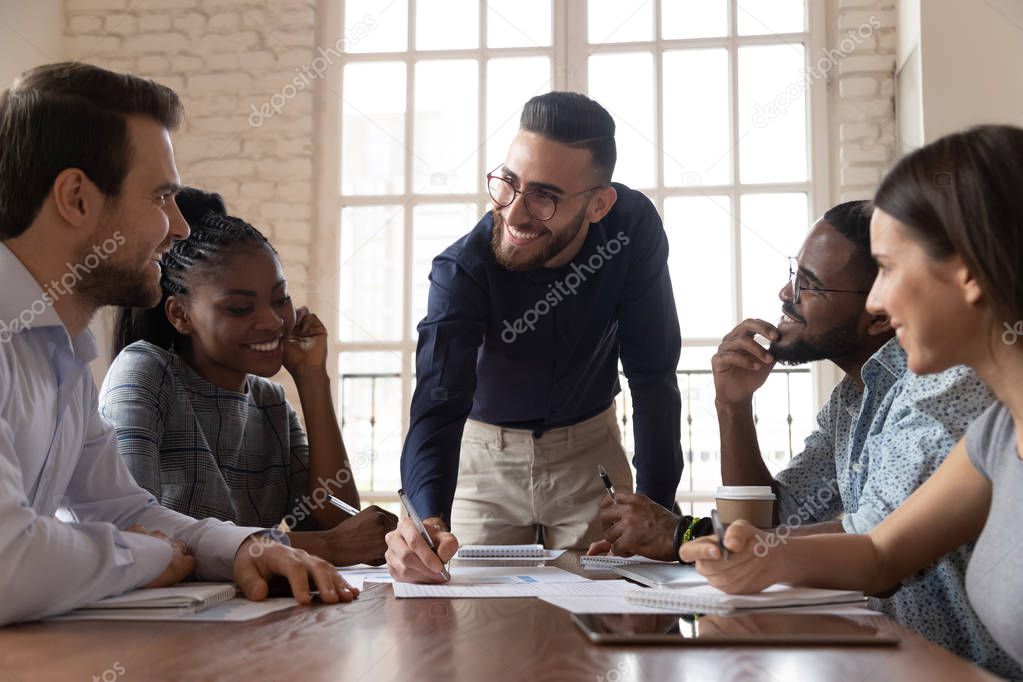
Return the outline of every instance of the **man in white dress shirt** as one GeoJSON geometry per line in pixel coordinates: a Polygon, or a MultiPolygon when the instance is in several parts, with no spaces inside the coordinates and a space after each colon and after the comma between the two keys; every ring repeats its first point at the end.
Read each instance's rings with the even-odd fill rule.
{"type": "Polygon", "coordinates": [[[179,185],[169,134],[182,118],[180,102],[172,90],[149,81],[77,63],[49,65],[30,70],[0,96],[0,400],[0,624],[46,617],[110,595],[145,586],[167,586],[189,577],[207,580],[235,580],[250,599],[265,599],[271,576],[286,576],[298,602],[309,602],[311,580],[325,602],[350,601],[356,594],[327,562],[282,544],[260,528],[243,528],[215,520],[198,521],[162,507],[135,482],[117,452],[112,429],[97,415],[97,392],[87,365],[98,353],[87,326],[96,310],[104,305],[153,306],[160,300],[158,256],[189,231],[173,199],[179,185]],[[59,508],[67,510],[70,523],[55,518],[59,508]]]}

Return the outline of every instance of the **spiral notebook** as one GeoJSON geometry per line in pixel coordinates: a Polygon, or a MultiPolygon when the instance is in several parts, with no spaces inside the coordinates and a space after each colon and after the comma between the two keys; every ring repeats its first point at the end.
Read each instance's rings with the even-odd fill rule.
{"type": "Polygon", "coordinates": [[[626,600],[634,604],[672,609],[687,612],[725,612],[748,609],[761,609],[859,602],[865,599],[862,592],[776,585],[771,586],[757,594],[729,594],[709,585],[695,586],[697,587],[660,589],[656,588],[631,590],[626,593],[626,600]]]}
{"type": "Polygon", "coordinates": [[[90,615],[100,618],[115,618],[120,614],[140,614],[148,616],[172,616],[198,613],[214,605],[229,601],[236,596],[236,586],[232,583],[187,583],[169,587],[134,590],[121,595],[106,598],[83,606],[71,613],[80,616],[90,615]]]}
{"type": "Polygon", "coordinates": [[[639,555],[625,557],[610,555],[585,555],[580,558],[580,563],[583,569],[590,570],[608,570],[620,566],[640,564],[663,563],[677,563],[675,562],[664,562],[652,559],[639,555]]]}
{"type": "Polygon", "coordinates": [[[537,544],[529,544],[525,545],[468,545],[458,548],[457,558],[464,559],[495,558],[536,558],[541,559],[546,557],[543,545],[537,544]]]}

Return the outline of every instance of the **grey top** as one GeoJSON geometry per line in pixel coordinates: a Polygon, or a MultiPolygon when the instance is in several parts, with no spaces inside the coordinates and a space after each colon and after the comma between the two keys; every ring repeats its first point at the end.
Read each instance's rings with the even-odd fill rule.
{"type": "Polygon", "coordinates": [[[1020,616],[1020,605],[1023,600],[1023,544],[1019,535],[1019,523],[1023,515],[1023,462],[1017,452],[1015,426],[1010,411],[1001,403],[995,403],[971,425],[966,434],[966,447],[970,461],[992,484],[992,498],[986,522],[977,542],[967,572],[967,590],[970,601],[995,640],[1019,662],[1023,665],[1023,620],[1020,616]]]}
{"type": "MultiPolygon", "coordinates": [[[[919,376],[907,369],[906,353],[893,338],[866,361],[860,372],[866,388],[860,389],[850,377],[843,378],[818,416],[818,427],[807,439],[803,452],[793,458],[789,466],[778,474],[780,522],[793,527],[831,520],[843,513],[843,529],[848,533],[867,533],[893,511],[937,469],[974,419],[979,418],[995,398],[970,368],[961,365],[937,374],[919,376]]],[[[902,588],[888,599],[870,599],[870,605],[934,642],[1004,677],[1023,677],[1023,671],[994,641],[971,607],[964,582],[972,544],[967,544],[948,554],[930,570],[904,582],[902,588]]]]}
{"type": "Polygon", "coordinates": [[[248,526],[274,527],[288,514],[307,521],[298,528],[316,527],[303,511],[308,471],[308,442],[298,416],[285,399],[283,388],[274,382],[249,374],[245,393],[223,390],[199,376],[176,354],[141,340],[125,348],[115,359],[105,379],[99,397],[100,413],[115,428],[118,450],[137,482],[167,507],[196,518],[212,517],[248,526]]]}

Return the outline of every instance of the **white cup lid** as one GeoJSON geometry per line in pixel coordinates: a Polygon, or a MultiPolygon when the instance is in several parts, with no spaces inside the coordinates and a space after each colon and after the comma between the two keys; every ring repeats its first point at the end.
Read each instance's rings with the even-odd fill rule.
{"type": "Polygon", "coordinates": [[[771,486],[719,486],[716,491],[715,498],[732,499],[762,499],[775,500],[776,497],[771,486]]]}

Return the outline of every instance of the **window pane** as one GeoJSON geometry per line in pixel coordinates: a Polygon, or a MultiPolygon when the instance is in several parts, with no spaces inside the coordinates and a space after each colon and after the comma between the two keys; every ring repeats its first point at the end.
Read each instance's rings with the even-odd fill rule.
{"type": "Polygon", "coordinates": [[[616,124],[616,141],[618,156],[614,179],[632,187],[652,187],[655,182],[655,169],[657,149],[655,144],[654,111],[653,54],[648,52],[615,54],[590,56],[588,66],[589,94],[612,114],[616,124]],[[626,79],[621,74],[629,74],[626,79]]]}
{"type": "Polygon", "coordinates": [[[370,207],[347,207],[342,210],[340,228],[340,305],[339,328],[341,341],[396,341],[401,339],[403,264],[402,254],[404,246],[403,206],[374,206],[370,207]]]}
{"type": "Polygon", "coordinates": [[[398,62],[348,63],[344,68],[342,87],[342,142],[341,193],[346,194],[395,194],[404,192],[405,142],[405,64],[398,62]]]}
{"type": "Polygon", "coordinates": [[[346,0],[344,4],[345,17],[344,22],[343,46],[347,52],[358,53],[403,51],[407,49],[407,2],[400,0],[381,4],[378,0],[346,0]]]}
{"type": "Polygon", "coordinates": [[[808,230],[808,210],[807,195],[802,193],[745,195],[741,199],[741,215],[742,307],[741,318],[753,317],[776,323],[780,318],[780,303],[778,292],[788,282],[788,258],[797,254],[808,230]]]}
{"type": "Polygon", "coordinates": [[[808,173],[807,153],[806,82],[803,44],[786,44],[779,45],[743,47],[739,49],[739,104],[740,176],[743,183],[806,181],[808,173]]]}
{"type": "MultiPolygon", "coordinates": [[[[714,401],[715,394],[712,375],[706,372],[698,374],[683,374],[679,376],[679,387],[683,398],[682,413],[682,448],[687,460],[680,487],[684,490],[711,492],[720,484],[720,435],[714,401]]],[[[709,370],[709,361],[705,369],[709,370]]]]}
{"type": "Polygon", "coordinates": [[[631,2],[623,2],[619,0],[589,0],[588,9],[588,40],[592,44],[653,40],[653,0],[635,0],[631,2]]]}
{"type": "MultiPolygon", "coordinates": [[[[416,0],[416,49],[421,50],[454,49],[470,49],[479,47],[479,0],[416,0]]],[[[393,0],[400,3],[405,0],[393,0]]]]}
{"type": "Polygon", "coordinates": [[[493,48],[516,47],[551,46],[552,16],[551,0],[487,0],[487,45],[493,48]]]}
{"type": "Polygon", "coordinates": [[[664,183],[668,186],[722,185],[731,182],[731,144],[729,117],[729,78],[728,51],[724,49],[668,50],[663,54],[664,140],[664,183]]]}
{"type": "Polygon", "coordinates": [[[413,253],[411,338],[417,338],[416,326],[426,316],[429,286],[428,278],[431,270],[432,260],[460,237],[470,232],[480,218],[475,205],[457,204],[418,204],[413,209],[413,253]]]}
{"type": "Polygon", "coordinates": [[[664,203],[664,221],[669,240],[669,269],[676,294],[676,302],[683,339],[690,337],[721,338],[733,325],[733,306],[734,292],[732,266],[731,221],[730,202],[728,196],[698,196],[694,197],[668,197],[664,203]]]}
{"type": "Polygon", "coordinates": [[[763,459],[771,473],[775,474],[788,464],[791,450],[798,453],[802,450],[803,442],[814,426],[813,411],[812,380],[809,372],[793,373],[789,367],[773,371],[761,389],[754,394],[754,408],[757,419],[757,433],[763,459]],[[788,419],[790,415],[793,419],[790,439],[788,419]]]}
{"type": "Polygon", "coordinates": [[[392,492],[400,487],[399,459],[402,445],[401,354],[397,351],[353,352],[341,353],[339,358],[342,434],[360,493],[372,490],[392,492]]]}
{"type": "Polygon", "coordinates": [[[509,146],[517,131],[522,108],[527,100],[536,95],[549,91],[551,87],[551,66],[549,57],[514,57],[489,60],[487,64],[487,79],[486,166],[488,171],[505,159],[509,146]]]}
{"type": "Polygon", "coordinates": [[[782,33],[801,32],[805,30],[805,19],[804,0],[738,0],[737,11],[737,26],[739,35],[775,34],[782,33]]]}
{"type": "Polygon", "coordinates": [[[417,62],[415,69],[414,172],[416,193],[470,192],[478,190],[481,182],[477,177],[477,116],[478,64],[476,60],[434,60],[417,62]]]}
{"type": "Polygon", "coordinates": [[[725,0],[662,0],[662,39],[680,39],[723,36],[728,34],[728,12],[725,0]]]}

